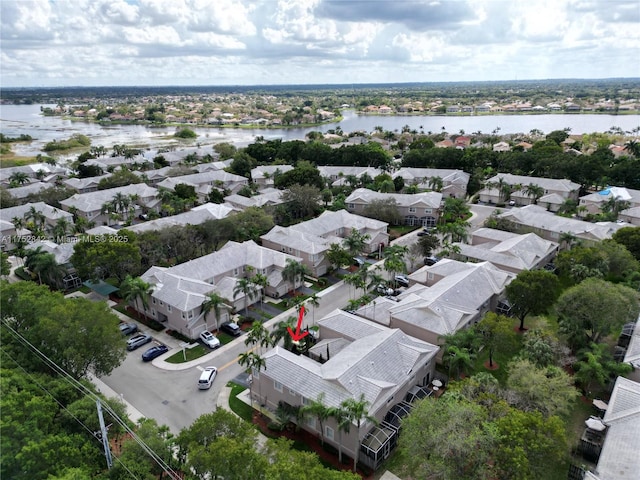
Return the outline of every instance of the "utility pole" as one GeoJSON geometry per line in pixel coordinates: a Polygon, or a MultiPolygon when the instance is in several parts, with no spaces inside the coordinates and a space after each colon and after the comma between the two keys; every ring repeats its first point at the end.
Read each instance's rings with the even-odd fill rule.
{"type": "Polygon", "coordinates": [[[99,432],[102,441],[108,469],[112,468],[112,459],[107,433],[107,428],[105,425],[103,417],[101,403],[99,399],[97,399],[96,402],[99,421],[101,431],[99,432]]]}

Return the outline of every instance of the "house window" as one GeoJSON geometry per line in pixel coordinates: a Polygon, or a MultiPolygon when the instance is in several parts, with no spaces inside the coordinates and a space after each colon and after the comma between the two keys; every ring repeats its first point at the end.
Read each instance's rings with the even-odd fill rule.
{"type": "Polygon", "coordinates": [[[425,214],[430,214],[432,213],[432,209],[428,208],[426,209],[425,210],[425,214]]]}
{"type": "Polygon", "coordinates": [[[334,438],[334,431],[331,427],[327,426],[325,426],[325,438],[331,440],[335,439],[334,438]]]}
{"type": "Polygon", "coordinates": [[[427,278],[428,280],[432,280],[434,279],[434,275],[433,272],[428,272],[427,274],[427,278]]]}
{"type": "Polygon", "coordinates": [[[233,272],[236,277],[238,274],[238,270],[236,267],[233,272]]]}
{"type": "Polygon", "coordinates": [[[152,303],[155,304],[156,304],[156,301],[155,297],[152,297],[152,303]]]}
{"type": "Polygon", "coordinates": [[[351,203],[348,204],[348,209],[355,209],[355,204],[351,203]]]}
{"type": "Polygon", "coordinates": [[[274,381],[274,389],[280,392],[284,391],[283,390],[283,386],[280,382],[276,381],[274,381]]]}
{"type": "Polygon", "coordinates": [[[161,306],[163,306],[164,305],[162,301],[160,301],[159,304],[161,306]]]}
{"type": "Polygon", "coordinates": [[[316,429],[316,418],[314,417],[307,417],[305,420],[305,424],[309,427],[314,430],[316,429]]]}
{"type": "Polygon", "coordinates": [[[296,395],[295,391],[290,388],[288,390],[290,395],[294,396],[295,395],[296,395]]]}
{"type": "Polygon", "coordinates": [[[409,211],[410,213],[414,213],[416,212],[416,208],[414,207],[409,207],[409,211]]]}
{"type": "Polygon", "coordinates": [[[185,319],[185,314],[183,311],[181,314],[181,318],[184,319],[185,319]]]}
{"type": "Polygon", "coordinates": [[[309,399],[303,396],[302,397],[302,405],[309,405],[309,399]]]}
{"type": "Polygon", "coordinates": [[[189,318],[193,318],[194,314],[193,311],[189,311],[188,316],[189,318]]]}
{"type": "Polygon", "coordinates": [[[170,312],[172,311],[171,305],[167,304],[167,311],[170,312]]]}

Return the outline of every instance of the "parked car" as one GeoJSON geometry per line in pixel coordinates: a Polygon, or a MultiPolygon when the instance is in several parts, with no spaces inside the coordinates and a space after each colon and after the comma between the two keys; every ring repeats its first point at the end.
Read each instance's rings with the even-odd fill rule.
{"type": "Polygon", "coordinates": [[[217,374],[217,368],[213,366],[207,366],[202,372],[198,381],[198,388],[201,390],[205,390],[210,388],[217,374]]]}
{"type": "Polygon", "coordinates": [[[134,333],[137,332],[138,328],[137,324],[133,323],[119,323],[119,328],[122,334],[126,336],[134,333]]]}
{"type": "Polygon", "coordinates": [[[394,278],[396,283],[397,282],[400,285],[407,287],[409,286],[409,281],[407,277],[403,275],[396,275],[394,278]]]}
{"type": "Polygon", "coordinates": [[[365,265],[365,260],[362,258],[358,257],[354,257],[353,260],[353,265],[359,267],[363,267],[361,266],[365,265]]]}
{"type": "Polygon", "coordinates": [[[383,284],[378,284],[375,289],[376,292],[380,295],[386,296],[389,295],[394,295],[395,292],[393,288],[388,287],[383,284]]]}
{"type": "Polygon", "coordinates": [[[168,347],[164,345],[157,345],[152,347],[145,351],[142,355],[142,361],[148,362],[152,360],[169,351],[168,347]]]}
{"type": "Polygon", "coordinates": [[[224,322],[220,327],[221,330],[226,333],[232,336],[240,336],[242,332],[240,328],[236,323],[230,322],[224,322]]]}
{"type": "Polygon", "coordinates": [[[132,351],[152,341],[152,336],[147,333],[141,333],[132,337],[127,340],[127,350],[132,351]]]}
{"type": "Polygon", "coordinates": [[[440,261],[440,258],[435,256],[424,257],[424,265],[427,266],[431,266],[440,261]]]}
{"type": "Polygon", "coordinates": [[[430,234],[434,232],[435,231],[435,227],[425,227],[417,233],[417,236],[425,236],[430,234]]]}
{"type": "Polygon", "coordinates": [[[202,342],[210,348],[215,349],[221,346],[221,343],[219,339],[210,332],[208,331],[203,331],[199,336],[202,342]]]}

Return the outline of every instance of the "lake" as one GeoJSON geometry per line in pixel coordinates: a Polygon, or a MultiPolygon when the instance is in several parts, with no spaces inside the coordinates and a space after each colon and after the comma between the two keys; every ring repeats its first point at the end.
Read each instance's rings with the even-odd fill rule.
{"type": "MultiPolygon", "coordinates": [[[[358,116],[354,110],[344,110],[342,122],[307,128],[264,129],[190,127],[198,134],[197,142],[204,145],[229,142],[241,147],[253,142],[258,135],[268,139],[279,139],[288,140],[302,139],[311,131],[325,132],[340,126],[345,133],[356,131],[372,132],[376,126],[382,126],[384,130],[399,131],[407,124],[411,130],[438,133],[444,129],[451,134],[463,131],[468,134],[475,132],[489,133],[499,128],[499,134],[527,133],[536,128],[545,133],[570,127],[572,134],[604,132],[615,126],[629,132],[640,127],[640,115],[574,114],[530,114],[463,116],[358,116]]],[[[143,125],[121,125],[105,126],[90,122],[65,120],[59,117],[47,117],[40,115],[40,105],[1,105],[0,110],[0,132],[11,137],[26,133],[36,139],[29,144],[14,144],[13,149],[17,155],[35,155],[42,152],[44,145],[50,141],[66,139],[76,133],[87,135],[95,146],[101,145],[109,148],[116,144],[153,148],[176,144],[176,140],[170,137],[175,131],[175,127],[154,127],[143,125]]]]}

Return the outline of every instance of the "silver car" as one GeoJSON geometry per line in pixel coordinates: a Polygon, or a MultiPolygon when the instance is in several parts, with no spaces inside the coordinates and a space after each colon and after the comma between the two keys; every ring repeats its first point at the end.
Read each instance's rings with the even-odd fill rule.
{"type": "Polygon", "coordinates": [[[127,340],[127,350],[132,351],[152,341],[152,336],[147,333],[141,333],[132,337],[127,340]]]}

